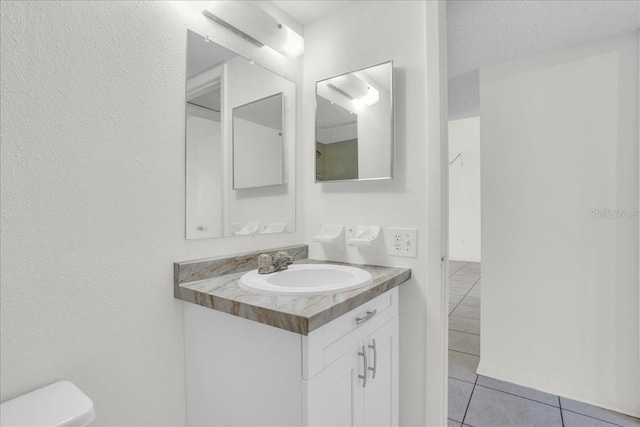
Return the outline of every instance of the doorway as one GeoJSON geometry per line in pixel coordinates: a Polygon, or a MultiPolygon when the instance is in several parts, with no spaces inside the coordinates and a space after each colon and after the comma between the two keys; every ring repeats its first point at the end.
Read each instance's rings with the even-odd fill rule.
{"type": "Polygon", "coordinates": [[[640,425],[640,374],[638,262],[638,150],[638,33],[640,14],[638,2],[496,2],[447,2],[449,77],[449,303],[449,425],[534,425],[581,426],[640,425]],[[467,152],[472,136],[459,130],[477,122],[479,175],[470,174],[473,156],[467,152]],[[480,260],[474,260],[470,247],[476,218],[481,226],[480,260]],[[473,213],[475,180],[479,180],[480,212],[473,213]]]}

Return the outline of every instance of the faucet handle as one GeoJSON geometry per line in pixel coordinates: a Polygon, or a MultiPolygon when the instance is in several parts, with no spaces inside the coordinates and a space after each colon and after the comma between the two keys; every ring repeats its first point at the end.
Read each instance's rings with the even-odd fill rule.
{"type": "Polygon", "coordinates": [[[276,263],[281,259],[285,258],[288,259],[292,259],[286,251],[278,251],[274,256],[274,262],[276,263]]]}
{"type": "Polygon", "coordinates": [[[268,268],[272,266],[274,262],[274,261],[273,257],[269,254],[260,254],[258,258],[258,267],[261,268],[268,268]]]}

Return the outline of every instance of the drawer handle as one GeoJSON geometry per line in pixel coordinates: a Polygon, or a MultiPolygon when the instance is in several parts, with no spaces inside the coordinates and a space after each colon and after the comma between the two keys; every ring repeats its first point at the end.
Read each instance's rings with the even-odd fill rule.
{"type": "Polygon", "coordinates": [[[372,371],[372,379],[375,379],[377,368],[377,351],[376,340],[375,337],[372,341],[372,345],[368,345],[369,348],[373,350],[373,367],[369,367],[368,369],[372,371]]]}
{"type": "Polygon", "coordinates": [[[366,348],[363,344],[362,348],[362,352],[360,352],[357,354],[363,357],[364,368],[363,371],[364,375],[359,375],[359,378],[363,380],[363,388],[365,388],[367,383],[368,369],[369,371],[367,359],[367,353],[366,348]]]}
{"type": "Polygon", "coordinates": [[[372,318],[376,313],[377,315],[377,310],[375,309],[372,311],[367,311],[365,316],[361,318],[360,317],[356,317],[356,324],[358,325],[363,323],[367,321],[372,318]]]}

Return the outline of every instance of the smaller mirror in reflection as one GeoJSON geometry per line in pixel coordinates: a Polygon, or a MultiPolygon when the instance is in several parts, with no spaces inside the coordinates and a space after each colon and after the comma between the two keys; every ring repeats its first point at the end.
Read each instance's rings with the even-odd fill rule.
{"type": "Polygon", "coordinates": [[[233,109],[233,189],[239,189],[256,188],[283,184],[283,94],[279,93],[238,107],[233,109]]]}
{"type": "Polygon", "coordinates": [[[393,170],[393,141],[392,74],[393,66],[391,61],[379,65],[333,77],[316,83],[316,182],[385,179],[391,179],[393,170]]]}

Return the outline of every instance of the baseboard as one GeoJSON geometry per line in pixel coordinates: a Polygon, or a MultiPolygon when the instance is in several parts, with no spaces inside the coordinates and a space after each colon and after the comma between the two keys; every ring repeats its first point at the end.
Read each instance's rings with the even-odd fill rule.
{"type": "MultiPolygon", "coordinates": [[[[477,369],[477,374],[519,385],[555,395],[582,402],[627,415],[640,418],[640,413],[638,408],[634,409],[627,408],[601,401],[598,396],[594,396],[588,391],[578,388],[571,387],[564,384],[546,380],[535,376],[515,372],[501,368],[493,367],[489,365],[481,359],[477,369]]],[[[630,401],[629,405],[635,404],[630,401]]]]}
{"type": "Polygon", "coordinates": [[[473,259],[467,259],[451,258],[450,256],[449,261],[464,262],[469,262],[480,263],[481,261],[481,259],[471,258],[473,259]]]}

